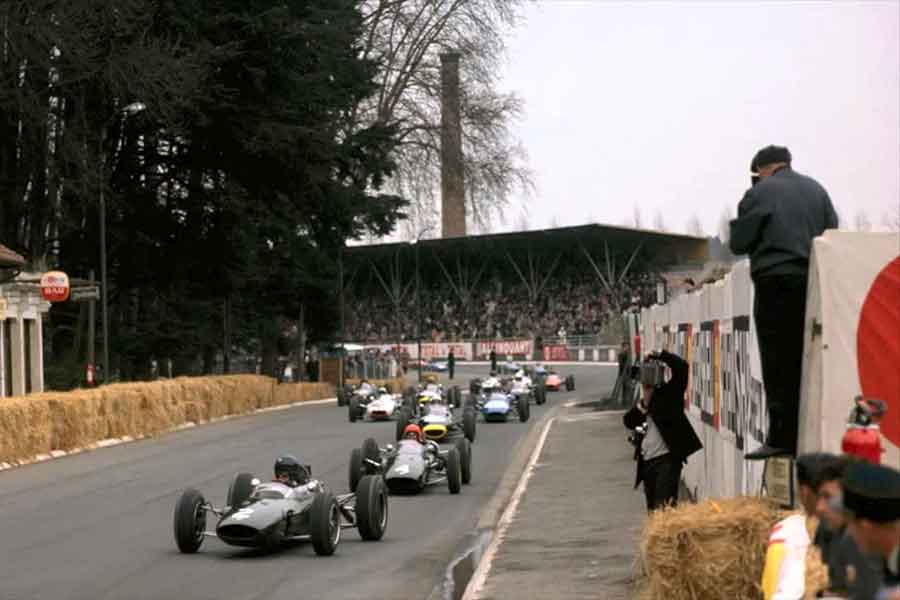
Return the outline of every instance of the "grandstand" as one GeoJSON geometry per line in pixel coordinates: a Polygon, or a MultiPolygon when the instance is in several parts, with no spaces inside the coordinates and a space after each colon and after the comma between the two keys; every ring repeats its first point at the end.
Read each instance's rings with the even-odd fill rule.
{"type": "Polygon", "coordinates": [[[585,340],[585,345],[616,344],[621,340],[621,330],[610,326],[623,311],[663,301],[671,284],[666,274],[700,272],[710,256],[707,238],[594,224],[534,231],[470,236],[463,238],[421,240],[416,244],[399,242],[346,248],[344,256],[343,284],[345,303],[343,340],[366,344],[389,344],[416,341],[419,319],[422,341],[437,342],[510,339],[552,340],[556,338],[585,340]]]}

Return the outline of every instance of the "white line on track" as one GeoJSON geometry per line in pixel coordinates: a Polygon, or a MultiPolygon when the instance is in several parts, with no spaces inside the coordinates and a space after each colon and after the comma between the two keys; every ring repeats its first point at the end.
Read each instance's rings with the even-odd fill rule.
{"type": "Polygon", "coordinates": [[[494,537],[490,543],[464,593],[462,600],[475,600],[479,597],[490,570],[493,559],[517,510],[520,501],[526,489],[544,445],[550,429],[557,417],[554,417],[547,422],[536,445],[506,509],[504,511],[497,525],[494,537]]]}

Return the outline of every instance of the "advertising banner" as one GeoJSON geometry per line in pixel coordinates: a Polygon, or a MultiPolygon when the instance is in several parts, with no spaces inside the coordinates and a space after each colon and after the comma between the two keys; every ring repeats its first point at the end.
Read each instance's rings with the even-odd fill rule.
{"type": "Polygon", "coordinates": [[[475,354],[478,360],[487,360],[492,349],[494,350],[498,358],[509,355],[519,358],[525,358],[530,359],[533,354],[533,340],[508,340],[506,341],[493,341],[477,342],[475,354]]]}
{"type": "Polygon", "coordinates": [[[566,361],[570,360],[569,351],[567,345],[545,345],[543,348],[543,361],[566,361]]]}

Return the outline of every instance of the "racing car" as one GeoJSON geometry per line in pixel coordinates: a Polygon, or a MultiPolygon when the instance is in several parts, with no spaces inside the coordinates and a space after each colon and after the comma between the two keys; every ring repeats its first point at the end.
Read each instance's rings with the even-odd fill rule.
{"type": "Polygon", "coordinates": [[[527,422],[530,417],[530,405],[529,396],[525,394],[517,396],[497,388],[486,388],[479,394],[470,396],[467,409],[471,408],[480,412],[486,422],[506,422],[513,414],[522,422],[527,422]]]}
{"type": "Polygon", "coordinates": [[[344,385],[337,393],[338,406],[347,406],[353,398],[357,398],[360,405],[364,405],[377,394],[377,389],[366,380],[362,380],[356,387],[348,385],[344,385]]]}
{"type": "Polygon", "coordinates": [[[227,493],[226,506],[216,508],[195,488],[186,489],[176,503],[174,514],[174,535],[177,547],[183,553],[196,553],[206,537],[217,537],[228,545],[273,550],[285,544],[300,541],[311,541],[316,554],[325,556],[333,554],[340,542],[342,529],[356,527],[363,540],[380,540],[385,532],[388,515],[387,491],[382,476],[362,476],[353,492],[335,495],[321,480],[312,479],[310,467],[287,455],[276,462],[276,481],[264,483],[249,473],[236,473],[227,493]],[[207,518],[210,513],[218,520],[214,531],[207,531],[207,518]],[[279,475],[279,462],[293,473],[279,475]]]}
{"type": "Polygon", "coordinates": [[[404,407],[396,423],[396,439],[400,440],[407,424],[413,423],[418,425],[422,428],[425,438],[435,441],[442,441],[457,437],[461,434],[471,442],[475,440],[477,419],[475,410],[468,407],[462,407],[461,403],[444,403],[440,397],[432,396],[420,396],[415,408],[415,413],[404,407]]]}
{"type": "Polygon", "coordinates": [[[408,388],[404,395],[404,404],[413,416],[420,416],[420,412],[419,407],[433,403],[445,403],[453,407],[457,407],[462,405],[462,397],[460,389],[456,386],[446,389],[434,379],[430,378],[425,383],[417,388],[413,387],[408,388]]]}
{"type": "Polygon", "coordinates": [[[404,435],[395,446],[390,444],[381,449],[372,437],[365,439],[361,447],[352,449],[349,472],[349,484],[352,492],[365,476],[381,476],[392,493],[417,493],[427,487],[446,483],[451,494],[459,493],[463,484],[471,482],[471,446],[467,438],[459,438],[453,446],[443,450],[433,441],[425,440],[421,429],[416,425],[407,425],[404,435]]]}
{"type": "Polygon", "coordinates": [[[558,391],[564,386],[566,391],[575,391],[575,384],[574,375],[567,375],[564,379],[554,370],[550,370],[544,378],[544,386],[547,390],[558,391]]]}
{"type": "Polygon", "coordinates": [[[401,406],[404,404],[404,399],[400,395],[389,393],[386,388],[380,387],[374,396],[369,397],[364,405],[355,397],[351,398],[348,408],[349,421],[354,422],[360,419],[367,419],[372,421],[389,420],[397,415],[401,406]]]}
{"type": "Polygon", "coordinates": [[[546,403],[546,394],[543,382],[533,383],[532,379],[521,370],[514,377],[508,390],[501,390],[512,396],[517,402],[520,397],[524,396],[529,402],[533,400],[536,404],[540,405],[546,403]]]}

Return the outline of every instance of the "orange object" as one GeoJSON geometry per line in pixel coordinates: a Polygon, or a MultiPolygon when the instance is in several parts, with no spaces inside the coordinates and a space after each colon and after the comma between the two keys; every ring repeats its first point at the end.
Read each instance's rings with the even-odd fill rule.
{"type": "Polygon", "coordinates": [[[842,439],[842,452],[862,459],[874,464],[880,464],[881,456],[884,450],[881,444],[880,428],[876,425],[863,426],[851,425],[848,428],[842,439]]]}
{"type": "Polygon", "coordinates": [[[93,364],[87,364],[86,376],[87,386],[91,386],[95,385],[95,370],[93,364]]]}

